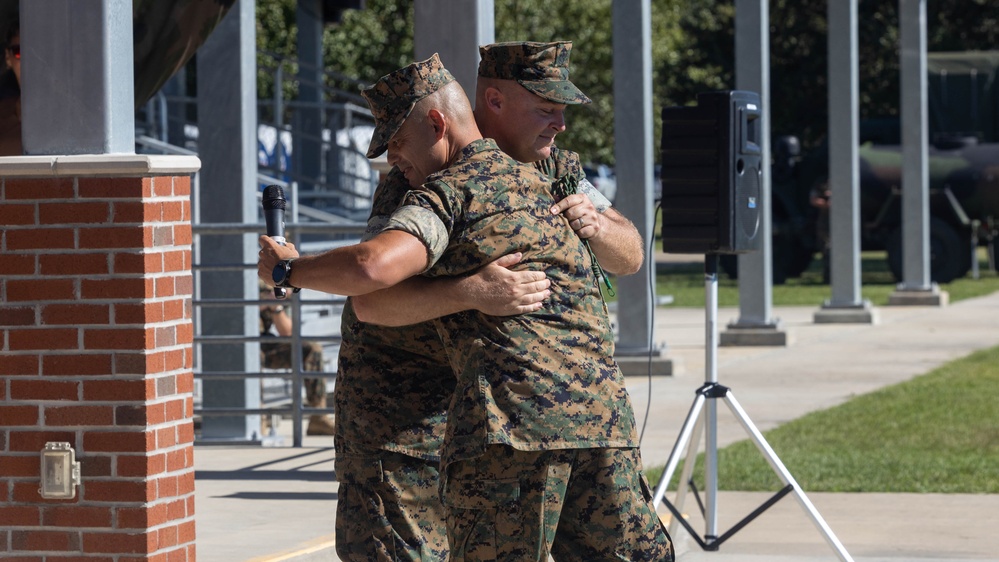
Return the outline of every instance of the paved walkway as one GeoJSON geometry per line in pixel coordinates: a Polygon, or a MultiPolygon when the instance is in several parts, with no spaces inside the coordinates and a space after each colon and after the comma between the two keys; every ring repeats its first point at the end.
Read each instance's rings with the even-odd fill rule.
{"type": "MultiPolygon", "coordinates": [[[[814,324],[815,307],[775,308],[774,315],[792,340],[787,347],[723,347],[718,350],[718,381],[728,386],[761,432],[806,413],[836,405],[858,395],[911,378],[976,350],[999,344],[999,293],[942,307],[881,307],[877,325],[814,324]]],[[[196,469],[197,550],[199,562],[337,561],[332,548],[336,492],[332,474],[332,438],[307,437],[303,449],[197,446],[195,452],[196,469]]],[[[866,562],[999,560],[999,495],[885,494],[807,494],[808,498],[853,559],[866,562]]],[[[629,377],[628,382],[640,425],[648,411],[643,440],[643,458],[646,466],[664,465],[704,376],[705,310],[665,307],[656,310],[656,339],[668,342],[667,356],[675,361],[675,376],[629,377]]],[[[792,493],[735,535],[716,552],[703,552],[682,529],[675,533],[680,561],[808,562],[839,559],[792,493]]],[[[723,532],[766,499],[768,493],[720,492],[718,502],[718,532],[723,532]]],[[[719,446],[746,438],[746,432],[720,403],[718,426],[719,446]]],[[[718,310],[720,330],[738,317],[738,309],[718,310]]],[[[696,513],[690,521],[703,532],[703,524],[696,513]]]]}

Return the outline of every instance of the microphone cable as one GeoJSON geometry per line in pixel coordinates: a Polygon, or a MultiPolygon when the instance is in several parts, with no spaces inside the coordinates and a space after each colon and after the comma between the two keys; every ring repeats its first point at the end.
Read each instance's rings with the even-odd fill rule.
{"type": "MultiPolygon", "coordinates": [[[[652,374],[652,362],[654,351],[653,345],[654,341],[655,313],[657,304],[655,300],[655,286],[657,275],[654,255],[656,230],[653,225],[653,231],[650,235],[647,258],[649,264],[648,287],[648,295],[652,306],[649,330],[647,375],[648,383],[648,392],[646,408],[641,427],[639,438],[639,447],[641,447],[651,408],[653,375],[652,374]]],[[[658,217],[661,211],[661,199],[657,199],[654,211],[653,217],[658,217]]]]}

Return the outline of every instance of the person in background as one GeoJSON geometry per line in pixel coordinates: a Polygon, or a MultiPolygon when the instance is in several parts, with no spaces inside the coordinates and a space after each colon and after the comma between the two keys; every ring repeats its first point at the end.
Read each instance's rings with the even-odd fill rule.
{"type": "MultiPolygon", "coordinates": [[[[293,322],[284,305],[281,301],[274,300],[273,304],[260,305],[260,333],[262,337],[273,336],[290,337],[293,332],[293,322]]],[[[260,345],[262,366],[269,369],[293,369],[291,342],[272,342],[262,341],[260,345]]],[[[304,378],[306,406],[312,408],[327,408],[327,386],[325,377],[304,378]]],[[[317,342],[303,341],[301,345],[302,353],[302,372],[324,372],[323,347],[317,342]]],[[[332,417],[326,414],[311,414],[305,433],[313,436],[334,434],[334,423],[332,417]]],[[[274,299],[273,292],[266,284],[260,283],[260,300],[274,299]]]]}
{"type": "Polygon", "coordinates": [[[0,156],[18,156],[23,154],[23,149],[21,137],[21,105],[20,101],[21,91],[20,87],[21,59],[19,28],[19,21],[13,20],[4,35],[4,41],[3,45],[6,68],[0,75],[0,156]]]}

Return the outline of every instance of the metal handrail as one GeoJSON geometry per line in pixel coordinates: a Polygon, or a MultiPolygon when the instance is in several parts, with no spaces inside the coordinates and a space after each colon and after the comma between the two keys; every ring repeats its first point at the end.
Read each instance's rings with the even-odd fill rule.
{"type": "MultiPolygon", "coordinates": [[[[262,408],[199,407],[194,410],[195,415],[208,416],[271,414],[292,416],[292,447],[301,447],[303,443],[303,417],[308,415],[334,412],[333,408],[311,408],[302,404],[301,396],[305,378],[336,378],[337,371],[303,371],[302,344],[303,340],[338,343],[341,339],[340,334],[326,336],[302,335],[302,307],[311,304],[339,304],[345,301],[343,297],[312,299],[297,297],[290,301],[293,322],[292,335],[283,337],[265,337],[258,335],[205,335],[195,326],[194,345],[236,343],[291,342],[291,369],[287,372],[206,372],[196,368],[194,374],[197,380],[226,380],[258,378],[282,378],[291,380],[291,403],[288,407],[262,408]]],[[[360,236],[366,226],[362,223],[341,224],[292,222],[285,225],[287,234],[296,245],[300,245],[302,233],[323,233],[333,235],[356,234],[360,236]]],[[[265,231],[263,224],[239,223],[209,223],[192,225],[196,243],[202,235],[240,235],[265,231]]],[[[196,310],[218,307],[236,307],[257,306],[270,302],[257,299],[203,299],[199,297],[199,283],[195,282],[195,296],[192,300],[196,310]]],[[[209,264],[193,263],[192,268],[193,272],[218,271],[255,270],[256,263],[233,263],[209,264]]]]}
{"type": "MultiPolygon", "coordinates": [[[[209,271],[242,271],[256,269],[256,263],[201,263],[201,237],[207,235],[243,235],[265,231],[264,224],[205,224],[200,222],[200,174],[194,173],[192,179],[192,270],[194,281],[193,309],[194,343],[197,348],[194,377],[200,380],[283,378],[292,382],[292,400],[290,406],[279,408],[238,408],[200,407],[195,409],[195,415],[221,415],[290,414],[293,420],[293,447],[302,447],[302,415],[332,411],[302,407],[303,379],[323,376],[335,378],[336,372],[302,372],[302,340],[337,343],[341,334],[302,337],[302,307],[316,304],[339,305],[346,301],[342,296],[320,300],[304,298],[300,294],[289,302],[293,319],[293,335],[282,338],[267,338],[267,342],[291,342],[292,368],[287,372],[202,372],[200,367],[201,345],[216,343],[260,344],[260,334],[246,335],[201,334],[201,313],[208,308],[259,306],[263,301],[255,299],[201,299],[201,273],[209,271]]],[[[323,234],[335,239],[355,235],[358,240],[364,230],[367,209],[351,206],[371,195],[348,179],[352,173],[333,164],[337,181],[326,178],[304,178],[291,165],[289,170],[259,166],[256,181],[261,185],[280,185],[289,197],[289,222],[285,225],[288,238],[301,249],[304,234],[323,234]],[[331,213],[319,208],[300,204],[299,180],[316,186],[309,193],[308,198],[321,206],[340,198],[344,203],[344,215],[331,213]],[[339,185],[341,177],[348,177],[347,185],[339,185]]],[[[358,91],[363,82],[323,69],[322,84],[317,85],[327,102],[319,104],[325,127],[333,131],[359,124],[371,124],[373,119],[358,91]],[[334,84],[345,84],[347,89],[337,89],[334,84]]],[[[198,155],[197,151],[169,143],[167,129],[180,123],[175,117],[176,109],[196,102],[195,97],[167,96],[160,91],[147,105],[144,123],[150,134],[136,134],[136,151],[181,155],[198,155]]],[[[289,78],[299,84],[304,77],[291,75],[286,69],[299,62],[261,51],[260,56],[270,58],[273,64],[262,64],[261,69],[273,71],[275,85],[273,98],[258,100],[258,115],[270,112],[274,117],[272,124],[260,119],[260,124],[273,126],[279,136],[289,129],[285,117],[301,110],[316,110],[317,103],[285,99],[283,86],[289,78]]],[[[322,144],[325,150],[346,152],[364,157],[363,151],[338,145],[336,137],[311,139],[322,144]]],[[[196,134],[188,130],[181,141],[188,144],[196,134]]]]}
{"type": "MultiPolygon", "coordinates": [[[[341,158],[354,158],[367,163],[364,151],[352,146],[340,146],[335,137],[336,131],[351,130],[358,125],[374,125],[373,116],[359,93],[365,82],[322,68],[314,68],[307,63],[273,53],[260,50],[258,54],[258,69],[272,78],[274,86],[273,95],[257,99],[258,125],[273,127],[280,147],[282,135],[290,133],[296,142],[303,141],[319,146],[321,161],[317,170],[304,170],[300,158],[284,159],[291,153],[277,147],[274,152],[281,155],[276,163],[269,160],[275,155],[268,152],[268,163],[261,163],[259,168],[269,176],[280,176],[309,187],[301,193],[303,201],[312,201],[313,210],[307,209],[302,213],[318,220],[331,221],[331,216],[343,216],[349,220],[366,218],[368,209],[364,204],[375,187],[374,180],[341,165],[341,158]],[[322,123],[323,135],[308,134],[296,126],[294,116],[303,111],[318,113],[322,123]],[[304,85],[321,91],[322,102],[290,99],[284,93],[304,85]],[[293,72],[297,68],[311,69],[319,74],[320,81],[312,80],[308,74],[293,72]],[[310,216],[322,211],[314,207],[326,209],[324,216],[310,216]]],[[[196,152],[168,145],[169,130],[182,122],[186,132],[182,139],[173,139],[179,144],[197,143],[197,133],[186,127],[187,123],[176,116],[184,114],[183,108],[197,104],[196,97],[167,94],[160,90],[142,109],[146,115],[137,124],[148,128],[148,133],[136,144],[145,148],[176,154],[196,154],[196,152]]]]}

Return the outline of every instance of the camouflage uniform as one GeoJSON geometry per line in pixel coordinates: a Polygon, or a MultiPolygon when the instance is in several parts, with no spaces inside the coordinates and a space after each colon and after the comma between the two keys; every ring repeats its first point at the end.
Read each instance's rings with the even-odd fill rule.
{"type": "MultiPolygon", "coordinates": [[[[446,560],[448,553],[443,508],[439,500],[439,453],[443,440],[447,407],[454,390],[455,378],[433,322],[392,329],[358,321],[348,298],[341,322],[342,335],[334,400],[337,417],[335,444],[335,469],[339,484],[337,511],[337,550],[342,560],[446,560]]],[[[398,169],[393,169],[375,192],[365,240],[380,232],[411,186],[398,169]]],[[[570,174],[580,180],[581,192],[587,194],[601,212],[611,205],[586,179],[576,153],[554,149],[551,157],[535,165],[552,179],[570,174]]]]}
{"type": "MultiPolygon", "coordinates": [[[[358,322],[349,298],[341,322],[342,341],[334,400],[337,417],[335,433],[335,471],[339,485],[336,521],[337,555],[346,562],[448,560],[448,549],[443,510],[437,495],[439,453],[443,436],[441,430],[455,382],[434,326],[428,322],[395,329],[358,322]]],[[[364,239],[379,233],[410,187],[403,174],[394,169],[376,191],[364,239]]],[[[390,131],[384,122],[374,132],[367,157],[373,157],[376,144],[384,147],[412,108],[412,99],[434,91],[429,87],[422,92],[411,90],[407,101],[404,88],[382,91],[385,106],[405,114],[390,131]]],[[[427,85],[454,78],[435,63],[428,61],[411,65],[427,85]]]]}
{"type": "MultiPolygon", "coordinates": [[[[335,439],[335,471],[339,485],[336,524],[337,555],[344,561],[446,560],[448,551],[443,512],[438,493],[438,467],[447,407],[454,390],[455,378],[433,323],[425,323],[395,328],[359,322],[348,297],[341,321],[342,340],[338,363],[338,380],[333,394],[336,414],[335,439]]],[[[395,168],[375,192],[365,240],[379,232],[411,186],[402,174],[395,168]]]]}
{"type": "MultiPolygon", "coordinates": [[[[444,560],[448,557],[443,508],[439,500],[439,453],[443,440],[447,407],[454,390],[455,377],[433,322],[393,328],[359,322],[348,298],[341,321],[342,338],[334,400],[337,417],[335,441],[335,469],[339,484],[337,511],[337,554],[344,560],[444,560]]],[[[398,169],[393,169],[375,192],[365,240],[380,232],[411,186],[398,169]]],[[[551,157],[535,166],[551,178],[573,175],[580,182],[581,192],[587,194],[601,213],[611,204],[586,181],[578,156],[574,152],[554,149],[551,157]]]]}
{"type": "Polygon", "coordinates": [[[564,217],[548,212],[557,200],[549,193],[550,181],[535,168],[512,161],[489,139],[471,142],[449,169],[431,176],[421,190],[411,192],[385,228],[400,229],[423,238],[434,263],[426,274],[433,276],[464,275],[511,251],[523,251],[522,265],[541,268],[557,289],[540,312],[511,317],[491,317],[471,310],[436,320],[459,380],[450,409],[442,459],[445,473],[442,491],[454,560],[508,559],[543,560],[551,553],[561,560],[669,560],[673,555],[670,541],[653,508],[648,485],[641,473],[633,413],[622,375],[613,359],[613,337],[606,308],[592,272],[589,254],[564,217]],[[522,522],[543,515],[543,522],[525,530],[522,522]]]}
{"type": "MultiPolygon", "coordinates": [[[[336,469],[340,487],[337,518],[337,554],[345,560],[447,560],[443,513],[436,491],[439,479],[438,464],[447,404],[454,390],[455,378],[431,323],[403,328],[386,328],[358,322],[348,302],[343,321],[343,340],[335,399],[337,412],[336,469]]],[[[378,233],[409,187],[401,173],[394,169],[376,192],[366,238],[378,233]]],[[[571,174],[580,181],[580,192],[588,194],[600,212],[611,204],[586,182],[577,156],[571,152],[554,150],[550,159],[537,165],[543,173],[552,176],[571,174]]],[[[379,154],[403,120],[398,119],[391,130],[377,129],[368,156],[379,154]]],[[[426,82],[434,77],[428,65],[415,64],[426,82]]],[[[397,92],[386,89],[384,99],[390,104],[397,92]]],[[[409,112],[405,104],[397,104],[398,111],[409,112]]]]}

